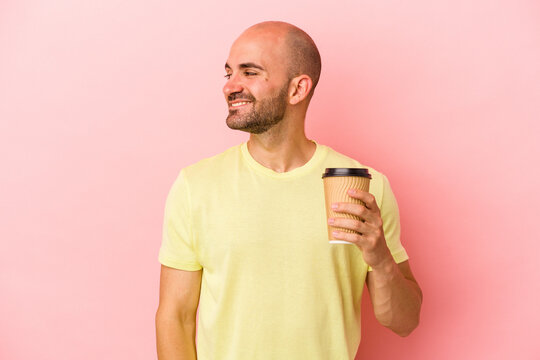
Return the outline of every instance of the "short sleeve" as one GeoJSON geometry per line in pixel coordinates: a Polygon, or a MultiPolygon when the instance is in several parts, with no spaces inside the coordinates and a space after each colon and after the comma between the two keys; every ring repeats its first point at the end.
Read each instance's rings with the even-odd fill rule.
{"type": "Polygon", "coordinates": [[[194,271],[200,270],[202,267],[198,261],[197,256],[193,244],[190,197],[188,184],[183,170],[182,170],[169,191],[166,201],[164,214],[162,242],[158,258],[160,263],[166,266],[183,270],[194,271]]]}
{"type": "MultiPolygon", "coordinates": [[[[408,256],[400,241],[400,221],[398,205],[394,195],[391,189],[390,184],[386,176],[381,174],[383,182],[381,201],[379,206],[383,223],[383,230],[387,245],[396,263],[399,263],[408,260],[408,256]]],[[[370,272],[372,267],[367,267],[370,272]]]]}

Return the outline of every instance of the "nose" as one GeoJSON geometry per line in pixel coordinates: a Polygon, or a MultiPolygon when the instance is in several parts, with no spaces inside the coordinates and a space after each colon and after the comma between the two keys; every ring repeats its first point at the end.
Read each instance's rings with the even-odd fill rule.
{"type": "Polygon", "coordinates": [[[242,84],[237,77],[233,74],[232,73],[229,79],[228,79],[223,88],[223,92],[227,101],[229,96],[234,93],[241,92],[242,92],[244,88],[242,84]]]}

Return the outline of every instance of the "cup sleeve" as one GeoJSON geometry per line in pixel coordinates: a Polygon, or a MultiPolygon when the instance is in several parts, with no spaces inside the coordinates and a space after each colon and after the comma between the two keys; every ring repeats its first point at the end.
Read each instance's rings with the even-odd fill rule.
{"type": "Polygon", "coordinates": [[[178,269],[192,271],[200,270],[202,267],[198,260],[198,257],[193,242],[193,231],[191,217],[191,208],[189,188],[184,171],[182,170],[171,187],[166,200],[163,223],[162,241],[159,253],[158,259],[160,263],[166,266],[178,269]]]}
{"type": "MultiPolygon", "coordinates": [[[[379,206],[383,223],[383,230],[387,245],[396,263],[399,263],[408,260],[408,255],[400,240],[400,222],[399,211],[396,199],[393,193],[386,175],[382,175],[382,194],[379,206]]],[[[368,271],[373,270],[369,266],[368,271]]]]}

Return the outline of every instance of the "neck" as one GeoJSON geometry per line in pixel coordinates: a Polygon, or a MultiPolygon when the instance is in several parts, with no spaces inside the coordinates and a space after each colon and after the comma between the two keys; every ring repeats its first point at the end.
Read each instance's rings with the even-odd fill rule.
{"type": "Polygon", "coordinates": [[[273,127],[263,134],[250,134],[250,138],[247,144],[248,149],[252,157],[260,164],[279,173],[288,172],[307,163],[315,153],[316,148],[316,144],[305,137],[303,120],[301,123],[297,121],[293,122],[284,120],[273,127]]]}

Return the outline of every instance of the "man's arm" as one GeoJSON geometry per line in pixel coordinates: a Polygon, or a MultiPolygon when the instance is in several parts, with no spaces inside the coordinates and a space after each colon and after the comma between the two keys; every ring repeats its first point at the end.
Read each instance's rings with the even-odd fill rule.
{"type": "Polygon", "coordinates": [[[374,196],[367,192],[351,189],[347,193],[352,197],[360,200],[366,205],[344,202],[333,204],[333,211],[347,213],[358,217],[360,220],[345,218],[329,218],[329,224],[335,227],[353,230],[356,233],[348,233],[337,230],[333,233],[334,238],[351,242],[358,246],[361,251],[365,262],[372,268],[367,277],[367,284],[373,304],[376,317],[379,322],[401,336],[406,336],[418,326],[422,297],[422,293],[410,269],[408,261],[396,264],[386,243],[384,235],[382,218],[374,196]]]}
{"type": "Polygon", "coordinates": [[[159,308],[156,313],[156,339],[158,360],[196,360],[195,333],[196,335],[196,316],[199,299],[202,271],[184,271],[161,265],[159,308]]]}
{"type": "Polygon", "coordinates": [[[412,332],[418,325],[421,305],[422,301],[422,293],[420,288],[413,275],[408,260],[397,264],[390,257],[387,262],[382,264],[368,273],[366,282],[377,320],[384,326],[390,329],[400,336],[406,336],[412,332]]]}

